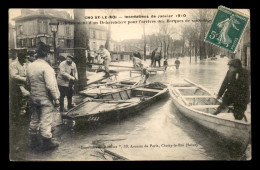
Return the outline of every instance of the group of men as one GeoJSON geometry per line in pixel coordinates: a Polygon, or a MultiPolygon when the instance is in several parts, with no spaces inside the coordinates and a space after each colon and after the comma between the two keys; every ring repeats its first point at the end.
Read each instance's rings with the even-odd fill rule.
{"type": "MultiPolygon", "coordinates": [[[[22,115],[25,114],[26,106],[28,102],[30,116],[29,133],[29,146],[34,149],[49,150],[59,146],[59,142],[53,138],[52,131],[52,125],[53,111],[55,107],[60,107],[60,111],[62,112],[66,111],[64,104],[64,98],[67,97],[67,109],[73,108],[72,99],[75,83],[78,79],[77,67],[73,60],[74,57],[71,55],[67,56],[66,60],[60,63],[59,67],[60,69],[58,76],[56,78],[54,69],[49,65],[50,51],[50,46],[43,43],[41,43],[37,51],[36,60],[27,61],[27,53],[17,53],[17,60],[15,60],[15,54],[11,53],[13,61],[10,65],[10,75],[11,83],[10,87],[11,107],[11,112],[22,115]]],[[[218,94],[218,98],[223,97],[223,101],[214,114],[217,115],[227,106],[233,105],[233,111],[235,119],[241,120],[244,116],[244,113],[250,100],[249,83],[249,76],[246,70],[242,68],[241,60],[237,59],[233,59],[228,63],[229,69],[220,89],[218,94]]],[[[104,63],[106,75],[104,76],[109,76],[110,53],[102,46],[100,46],[101,57],[104,58],[104,63]]],[[[158,50],[154,51],[154,56],[157,56],[158,50]]]]}
{"type": "MultiPolygon", "coordinates": [[[[64,104],[64,97],[67,96],[68,103],[67,108],[69,109],[75,106],[72,103],[72,97],[74,85],[78,79],[78,75],[76,65],[73,61],[73,56],[69,55],[65,61],[61,62],[59,67],[60,71],[56,79],[55,70],[50,66],[50,46],[49,46],[41,42],[37,51],[36,60],[25,64],[27,59],[27,55],[25,52],[17,54],[17,60],[13,60],[10,64],[10,77],[11,85],[10,94],[11,114],[18,116],[25,112],[24,105],[28,104],[28,112],[30,116],[29,131],[29,145],[32,149],[45,150],[53,149],[59,146],[59,142],[53,138],[52,131],[53,115],[55,107],[60,107],[60,111],[65,111],[64,104]],[[18,100],[24,100],[28,103],[23,103],[18,100]]],[[[10,121],[20,121],[16,119],[10,121]]]]}

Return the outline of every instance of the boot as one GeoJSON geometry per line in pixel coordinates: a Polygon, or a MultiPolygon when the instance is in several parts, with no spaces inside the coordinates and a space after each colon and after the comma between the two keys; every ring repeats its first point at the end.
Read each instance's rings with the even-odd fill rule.
{"type": "Polygon", "coordinates": [[[41,144],[40,139],[39,141],[39,136],[36,134],[29,134],[29,140],[28,144],[31,149],[33,149],[38,148],[41,144]]]}
{"type": "Polygon", "coordinates": [[[64,98],[60,98],[60,112],[65,112],[64,103],[64,98]]]}
{"type": "Polygon", "coordinates": [[[67,105],[68,109],[69,110],[74,107],[76,106],[73,104],[72,103],[72,97],[67,97],[68,101],[68,107],[67,105]]]}
{"type": "Polygon", "coordinates": [[[214,113],[213,111],[213,115],[215,115],[219,114],[222,110],[219,106],[214,113]]]}
{"type": "Polygon", "coordinates": [[[43,137],[42,140],[42,145],[41,150],[45,151],[54,149],[58,147],[59,146],[59,142],[58,142],[52,138],[47,138],[43,137]]]}
{"type": "Polygon", "coordinates": [[[68,110],[72,109],[72,108],[76,106],[74,104],[70,104],[69,106],[68,104],[68,110]]]}

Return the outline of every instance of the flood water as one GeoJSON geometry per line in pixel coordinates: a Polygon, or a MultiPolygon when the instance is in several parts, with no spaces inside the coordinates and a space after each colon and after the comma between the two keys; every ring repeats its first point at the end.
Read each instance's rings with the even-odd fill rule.
{"type": "MultiPolygon", "coordinates": [[[[30,152],[26,156],[28,160],[65,160],[69,161],[80,160],[110,160],[106,156],[102,156],[100,149],[94,148],[87,148],[97,143],[105,145],[107,150],[122,156],[130,160],[243,160],[248,159],[246,155],[242,153],[238,153],[236,149],[222,141],[213,133],[195,123],[181,114],[174,105],[169,96],[157,102],[136,115],[128,118],[119,122],[113,122],[97,126],[89,127],[85,129],[73,132],[69,129],[64,129],[55,133],[61,142],[59,148],[51,152],[43,153],[34,153],[30,152]]],[[[169,67],[166,72],[158,72],[158,74],[149,78],[150,81],[172,82],[186,78],[203,86],[214,92],[217,92],[223,80],[228,69],[227,62],[228,58],[219,58],[213,61],[209,60],[203,61],[196,63],[193,60],[190,65],[190,59],[188,58],[180,58],[181,64],[177,71],[175,67],[169,67]]],[[[173,65],[175,60],[173,59],[168,61],[169,65],[173,65]]],[[[121,65],[125,64],[131,66],[132,62],[119,63],[121,65]]],[[[125,74],[129,75],[129,73],[120,73],[119,77],[125,74]]],[[[151,62],[148,59],[147,63],[151,62]]]]}

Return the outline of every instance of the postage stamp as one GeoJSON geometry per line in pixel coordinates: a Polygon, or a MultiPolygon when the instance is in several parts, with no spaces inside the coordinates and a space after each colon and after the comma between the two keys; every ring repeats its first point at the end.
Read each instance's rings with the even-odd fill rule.
{"type": "Polygon", "coordinates": [[[208,33],[205,38],[205,41],[211,43],[227,50],[235,54],[236,48],[243,34],[245,28],[250,18],[246,16],[233,10],[227,8],[223,6],[219,6],[217,12],[209,30],[208,33]]]}

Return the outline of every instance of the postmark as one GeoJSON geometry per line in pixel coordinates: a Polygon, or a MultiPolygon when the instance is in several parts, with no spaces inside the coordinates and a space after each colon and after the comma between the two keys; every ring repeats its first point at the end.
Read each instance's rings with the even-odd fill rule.
{"type": "Polygon", "coordinates": [[[205,38],[205,41],[211,43],[227,50],[230,52],[235,53],[236,51],[237,46],[242,36],[248,22],[249,21],[249,17],[243,14],[230,9],[223,6],[219,6],[217,12],[209,30],[205,38]]]}

